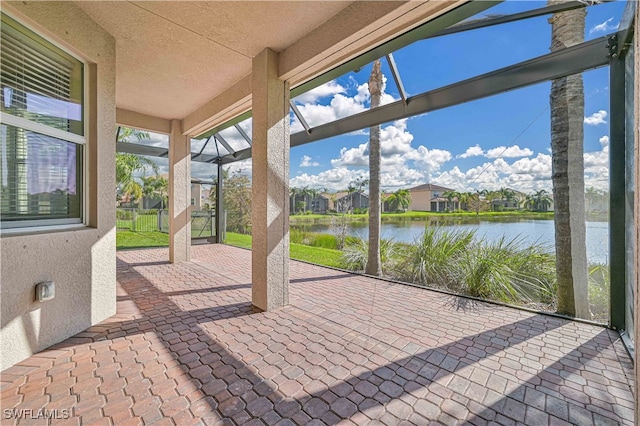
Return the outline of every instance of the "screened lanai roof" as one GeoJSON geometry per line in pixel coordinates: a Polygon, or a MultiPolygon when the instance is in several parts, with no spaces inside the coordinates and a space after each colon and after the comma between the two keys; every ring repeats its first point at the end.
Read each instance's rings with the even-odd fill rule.
{"type": "MultiPolygon", "coordinates": [[[[547,19],[551,14],[583,7],[610,7],[615,2],[572,1],[556,5],[540,7],[541,2],[499,1],[476,1],[467,3],[416,28],[310,81],[292,89],[290,105],[291,131],[290,143],[293,147],[447,107],[525,86],[573,74],[608,64],[610,55],[609,39],[615,32],[603,36],[587,33],[584,43],[551,53],[546,39],[535,51],[518,52],[514,55],[505,55],[504,63],[487,63],[487,74],[456,81],[451,70],[441,69],[444,78],[454,78],[447,84],[434,87],[428,78],[406,78],[409,63],[415,64],[416,58],[415,46],[443,36],[460,37],[460,50],[464,51],[464,37],[478,37],[477,31],[484,31],[496,25],[520,25],[523,20],[532,25],[543,23],[548,26],[547,19]],[[394,80],[387,83],[389,97],[378,107],[372,110],[366,105],[356,114],[340,117],[305,117],[304,97],[313,90],[337,78],[368,75],[372,62],[383,57],[383,73],[394,80]]],[[[192,161],[210,163],[228,164],[251,157],[251,110],[198,136],[191,143],[192,161]]],[[[157,157],[168,157],[168,148],[146,143],[121,143],[117,151],[157,157]]],[[[620,19],[621,25],[617,32],[623,37],[630,23],[620,19]]],[[[440,68],[446,61],[446,57],[430,61],[440,68]]],[[[635,8],[635,2],[627,2],[627,9],[635,8]]],[[[624,43],[619,43],[616,48],[622,50],[624,43]]]]}
{"type": "MultiPolygon", "coordinates": [[[[211,163],[219,163],[221,158],[233,159],[241,153],[251,149],[251,118],[235,124],[207,137],[191,139],[191,160],[196,162],[211,163]]],[[[150,133],[148,138],[130,138],[121,141],[117,136],[117,152],[128,153],[152,157],[168,158],[169,153],[168,136],[150,133]]],[[[232,160],[225,163],[236,161],[232,160]]]]}

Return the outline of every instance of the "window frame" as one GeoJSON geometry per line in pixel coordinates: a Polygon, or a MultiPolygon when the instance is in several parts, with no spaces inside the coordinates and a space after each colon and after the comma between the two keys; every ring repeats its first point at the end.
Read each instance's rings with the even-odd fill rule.
{"type": "Polygon", "coordinates": [[[56,40],[56,37],[32,25],[18,15],[8,10],[3,10],[0,14],[6,16],[44,40],[81,63],[82,67],[82,135],[62,130],[0,111],[0,124],[11,126],[65,141],[82,147],[80,160],[81,164],[79,168],[80,178],[77,184],[81,191],[80,218],[32,219],[9,221],[5,222],[0,219],[0,236],[21,235],[44,232],[54,232],[81,229],[89,226],[89,198],[88,193],[89,187],[88,164],[89,157],[88,153],[89,145],[88,137],[90,129],[89,125],[90,113],[89,109],[91,93],[89,69],[90,65],[87,60],[56,40]]]}

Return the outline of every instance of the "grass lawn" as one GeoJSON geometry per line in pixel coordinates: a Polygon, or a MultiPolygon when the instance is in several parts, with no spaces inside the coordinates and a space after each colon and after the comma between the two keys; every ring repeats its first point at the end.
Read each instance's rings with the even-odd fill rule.
{"type": "Polygon", "coordinates": [[[119,230],[116,233],[116,249],[140,248],[153,247],[164,247],[169,245],[169,235],[158,231],[144,232],[123,231],[119,230]]]}
{"type": "MultiPolygon", "coordinates": [[[[290,243],[290,258],[305,261],[327,266],[336,267],[341,267],[341,263],[342,251],[309,246],[301,244],[290,243]]],[[[231,245],[244,248],[251,248],[251,235],[246,235],[227,232],[225,243],[231,245]]]]}
{"type": "MultiPolygon", "coordinates": [[[[169,245],[169,241],[168,234],[157,232],[140,232],[122,231],[118,230],[116,234],[116,246],[117,250],[124,249],[158,247],[165,247],[169,245]]],[[[337,267],[341,266],[340,260],[342,255],[342,251],[308,246],[302,244],[290,243],[290,255],[292,259],[301,260],[327,266],[337,267]]],[[[251,235],[246,235],[227,232],[225,244],[251,249],[251,235]]]]}

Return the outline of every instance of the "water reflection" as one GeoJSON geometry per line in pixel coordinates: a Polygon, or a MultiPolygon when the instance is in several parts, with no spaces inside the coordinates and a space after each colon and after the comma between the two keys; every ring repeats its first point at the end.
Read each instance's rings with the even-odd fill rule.
{"type": "MultiPolygon", "coordinates": [[[[492,242],[496,241],[504,236],[508,238],[520,237],[527,243],[540,243],[548,246],[550,253],[554,251],[555,240],[553,219],[527,219],[515,217],[494,218],[478,217],[450,217],[416,218],[412,220],[383,221],[382,226],[382,238],[391,239],[397,242],[410,243],[416,240],[422,233],[426,226],[444,226],[476,231],[476,238],[492,242]]],[[[586,232],[587,256],[590,263],[609,264],[609,229],[608,222],[602,222],[586,221],[586,232]]],[[[293,228],[308,232],[325,233],[334,233],[329,222],[324,220],[290,225],[293,228]]],[[[364,239],[368,238],[368,223],[363,221],[351,222],[347,234],[353,236],[357,236],[364,239]]]]}

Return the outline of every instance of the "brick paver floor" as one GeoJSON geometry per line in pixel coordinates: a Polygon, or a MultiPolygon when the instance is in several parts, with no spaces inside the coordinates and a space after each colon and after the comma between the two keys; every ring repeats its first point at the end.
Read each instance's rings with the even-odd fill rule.
{"type": "Polygon", "coordinates": [[[42,419],[31,420],[24,410],[69,410],[73,417],[52,424],[237,424],[241,425],[340,424],[482,424],[527,425],[570,424],[584,425],[633,424],[632,365],[616,332],[594,326],[483,303],[469,303],[466,299],[291,261],[290,306],[274,312],[258,313],[250,304],[250,251],[221,245],[193,246],[191,263],[169,265],[167,249],[118,252],[118,315],[2,372],[2,425],[11,423],[4,410],[13,408],[24,416],[19,423],[44,424],[42,419]]]}

